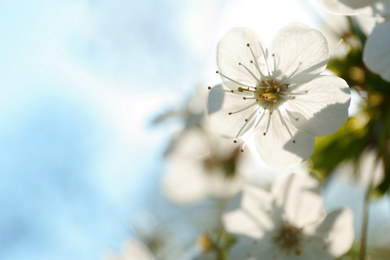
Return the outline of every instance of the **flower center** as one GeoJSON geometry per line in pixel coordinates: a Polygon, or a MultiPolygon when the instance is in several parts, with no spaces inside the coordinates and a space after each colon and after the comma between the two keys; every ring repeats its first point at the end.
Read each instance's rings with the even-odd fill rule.
{"type": "Polygon", "coordinates": [[[264,79],[254,87],[246,88],[239,87],[237,92],[253,95],[250,97],[244,97],[244,100],[248,99],[256,99],[256,104],[259,106],[272,111],[276,109],[288,99],[288,91],[289,85],[285,84],[279,84],[276,80],[274,81],[268,77],[264,79]]]}
{"type": "Polygon", "coordinates": [[[300,252],[298,248],[303,237],[301,228],[296,228],[295,226],[288,224],[282,224],[281,227],[275,236],[273,237],[276,243],[279,244],[280,248],[288,250],[288,251],[292,249],[297,249],[294,251],[298,254],[300,254],[296,252],[300,252]]]}

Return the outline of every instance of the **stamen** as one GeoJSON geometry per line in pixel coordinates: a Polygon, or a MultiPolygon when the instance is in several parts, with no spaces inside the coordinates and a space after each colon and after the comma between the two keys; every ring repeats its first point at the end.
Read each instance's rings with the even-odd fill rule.
{"type": "Polygon", "coordinates": [[[260,42],[258,42],[264,57],[265,62],[267,69],[269,79],[271,76],[270,70],[267,59],[265,52],[260,42]]]}
{"type": "Polygon", "coordinates": [[[212,88],[210,89],[210,87],[207,89],[212,90],[211,89],[214,91],[220,91],[228,93],[232,93],[241,95],[245,95],[245,93],[240,93],[238,90],[238,92],[231,89],[230,90],[217,88],[212,88]]]}
{"type": "MultiPolygon", "coordinates": [[[[293,137],[289,128],[282,116],[280,110],[277,110],[281,121],[283,125],[284,125],[288,132],[292,140],[293,137]]],[[[295,143],[297,142],[293,139],[292,142],[295,143]]]]}
{"type": "Polygon", "coordinates": [[[268,131],[270,124],[272,112],[270,110],[268,120],[265,132],[263,133],[264,137],[268,131]]]}
{"type": "Polygon", "coordinates": [[[248,87],[252,87],[251,86],[241,83],[233,79],[232,79],[229,77],[223,74],[218,71],[216,73],[221,75],[223,77],[239,85],[244,86],[250,88],[248,87]]]}
{"type": "Polygon", "coordinates": [[[250,97],[245,97],[244,101],[245,100],[250,99],[254,99],[258,100],[259,96],[254,96],[250,97]]]}
{"type": "Polygon", "coordinates": [[[245,65],[240,62],[239,65],[244,67],[251,75],[259,84],[261,83],[260,79],[259,79],[253,74],[254,73],[250,71],[245,65]]]}
{"type": "MultiPolygon", "coordinates": [[[[274,66],[273,75],[277,75],[275,74],[276,68],[276,63],[275,54],[272,54],[274,66]]],[[[273,76],[272,81],[273,79],[273,84],[275,84],[275,79],[273,76]]]]}
{"type": "Polygon", "coordinates": [[[235,138],[236,138],[240,135],[243,130],[251,120],[255,114],[258,110],[256,108],[250,115],[247,120],[246,118],[245,121],[245,122],[239,131],[236,135],[235,138]]]}
{"type": "Polygon", "coordinates": [[[299,118],[298,117],[294,117],[292,114],[289,110],[285,109],[285,110],[291,118],[292,118],[296,121],[299,121],[299,118]]]}
{"type": "Polygon", "coordinates": [[[243,111],[257,104],[257,102],[251,104],[250,105],[243,108],[239,110],[233,112],[229,112],[229,115],[235,114],[243,111]]]}
{"type": "MultiPolygon", "coordinates": [[[[261,71],[259,64],[258,64],[256,56],[255,56],[253,51],[252,48],[251,48],[249,43],[248,42],[247,47],[249,47],[250,50],[253,58],[254,59],[250,61],[252,64],[254,60],[254,62],[255,66],[257,69],[261,77],[261,78],[265,78],[265,76],[261,71]]],[[[267,81],[267,85],[269,85],[268,83],[267,81]]]]}

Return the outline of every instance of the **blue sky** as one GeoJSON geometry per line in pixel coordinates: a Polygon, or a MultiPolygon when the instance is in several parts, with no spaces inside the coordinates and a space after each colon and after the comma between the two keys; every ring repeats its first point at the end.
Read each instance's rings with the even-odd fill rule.
{"type": "MultiPolygon", "coordinates": [[[[154,116],[181,102],[199,84],[209,85],[220,81],[216,75],[215,50],[218,41],[230,27],[245,25],[262,32],[267,43],[282,25],[289,21],[276,20],[273,28],[264,22],[267,17],[258,17],[253,6],[256,1],[194,1],[141,1],[99,0],[17,1],[5,0],[0,2],[0,72],[0,205],[2,209],[0,216],[0,260],[36,259],[101,259],[105,252],[118,249],[129,233],[130,221],[156,188],[159,174],[163,171],[161,155],[169,139],[169,130],[150,128],[150,122],[154,116]]],[[[312,17],[303,15],[305,9],[298,9],[290,16],[281,11],[277,16],[310,23],[312,17]]],[[[269,10],[277,8],[277,2],[269,10]]]]}

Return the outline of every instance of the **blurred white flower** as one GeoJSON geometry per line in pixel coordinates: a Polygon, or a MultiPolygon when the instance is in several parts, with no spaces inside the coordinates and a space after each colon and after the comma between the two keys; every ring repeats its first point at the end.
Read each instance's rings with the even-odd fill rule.
{"type": "Polygon", "coordinates": [[[363,52],[363,60],[366,65],[371,71],[380,75],[385,81],[390,81],[390,32],[390,0],[319,0],[317,1],[328,11],[335,14],[346,15],[370,15],[376,19],[376,24],[374,27],[365,44],[363,52]]]}
{"type": "Polygon", "coordinates": [[[324,36],[318,31],[300,23],[292,23],[279,31],[272,43],[270,50],[266,49],[261,40],[252,30],[245,28],[234,28],[225,35],[218,45],[217,62],[224,83],[213,88],[209,94],[208,110],[212,123],[222,132],[229,136],[233,135],[237,138],[241,137],[246,133],[255,133],[255,139],[257,150],[262,158],[266,163],[275,167],[283,168],[298,164],[311,156],[314,148],[314,136],[321,136],[328,135],[338,130],[348,117],[348,108],[350,101],[350,89],[343,79],[333,76],[321,76],[320,74],[326,67],[329,55],[328,45],[324,36]]]}
{"type": "Polygon", "coordinates": [[[333,211],[326,215],[323,206],[323,200],[320,194],[319,184],[314,178],[304,174],[288,174],[275,181],[270,192],[248,186],[243,191],[232,203],[231,208],[227,210],[223,218],[224,225],[227,231],[238,235],[239,241],[232,249],[230,253],[231,259],[331,259],[341,256],[349,250],[354,240],[353,217],[352,211],[347,208],[333,211]]]}
{"type": "Polygon", "coordinates": [[[345,56],[349,52],[351,47],[361,47],[361,43],[356,35],[352,33],[352,29],[349,22],[347,17],[343,16],[326,13],[325,17],[321,21],[321,31],[327,39],[329,45],[330,53],[330,58],[341,58],[345,56]]]}
{"type": "Polygon", "coordinates": [[[155,258],[152,253],[148,248],[146,245],[139,241],[134,239],[132,239],[125,243],[122,250],[121,254],[118,256],[114,254],[112,254],[108,255],[106,259],[109,260],[154,260],[155,258]]]}
{"type": "Polygon", "coordinates": [[[245,182],[243,175],[239,173],[237,167],[239,159],[239,150],[233,143],[227,142],[223,142],[219,136],[215,136],[210,132],[203,129],[189,129],[183,133],[181,140],[177,143],[175,147],[166,157],[166,172],[163,178],[163,189],[168,198],[179,204],[185,204],[198,202],[208,198],[228,198],[236,194],[245,182]]]}

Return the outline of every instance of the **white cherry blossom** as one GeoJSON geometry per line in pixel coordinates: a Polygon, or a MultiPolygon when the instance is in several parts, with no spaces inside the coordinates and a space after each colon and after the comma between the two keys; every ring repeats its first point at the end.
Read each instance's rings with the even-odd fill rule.
{"type": "Polygon", "coordinates": [[[320,194],[318,181],[308,175],[287,174],[276,181],[269,192],[250,186],[246,187],[240,195],[236,197],[223,217],[223,222],[227,231],[234,234],[238,234],[238,243],[232,248],[229,259],[318,259],[323,260],[336,258],[346,253],[351,247],[354,240],[353,217],[352,211],[346,208],[333,211],[326,214],[323,208],[323,200],[320,194]]]}
{"type": "Polygon", "coordinates": [[[272,42],[270,49],[266,49],[257,34],[248,28],[234,28],[225,35],[218,45],[217,61],[223,83],[212,88],[209,96],[208,109],[210,120],[217,129],[226,136],[236,139],[242,137],[247,138],[246,133],[254,133],[254,138],[258,152],[266,163],[275,167],[286,168],[300,163],[310,157],[314,148],[314,136],[322,136],[332,134],[347,120],[350,100],[350,89],[344,80],[338,77],[319,75],[326,67],[329,55],[329,50],[325,37],[318,31],[300,23],[293,23],[280,30],[272,42]]]}
{"type": "Polygon", "coordinates": [[[234,144],[229,142],[225,142],[219,137],[204,129],[189,129],[182,134],[181,140],[177,143],[175,147],[166,157],[166,168],[162,183],[163,190],[169,199],[178,204],[188,204],[195,203],[210,198],[225,199],[234,196],[242,187],[246,181],[243,175],[238,168],[240,152],[234,144]]]}
{"type": "Polygon", "coordinates": [[[326,10],[332,13],[342,15],[359,15],[363,16],[370,15],[376,19],[376,24],[367,39],[363,51],[363,60],[367,67],[373,72],[380,75],[385,81],[390,81],[390,32],[390,0],[317,0],[324,8],[326,10]]]}

